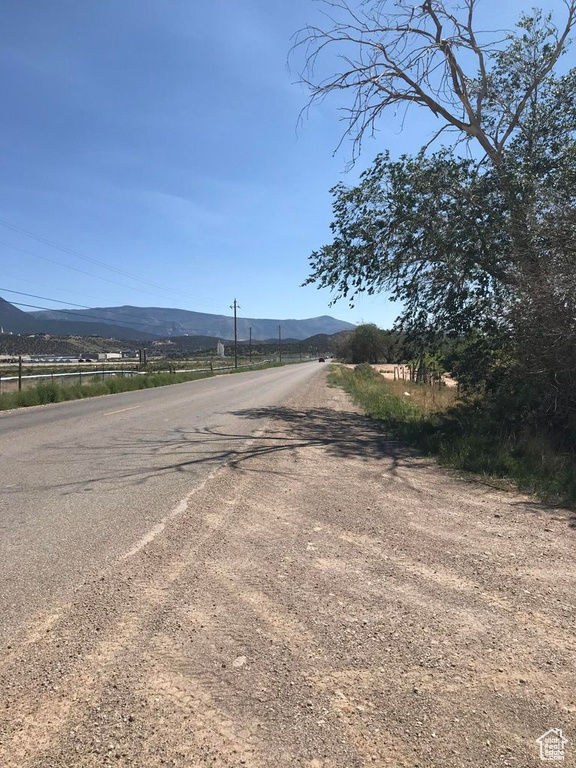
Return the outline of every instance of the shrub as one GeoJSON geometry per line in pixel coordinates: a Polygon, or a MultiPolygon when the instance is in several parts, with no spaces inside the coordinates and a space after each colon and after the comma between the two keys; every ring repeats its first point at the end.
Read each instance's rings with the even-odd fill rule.
{"type": "Polygon", "coordinates": [[[492,412],[477,401],[465,402],[458,400],[456,392],[447,388],[436,390],[425,385],[387,381],[368,366],[358,366],[354,369],[336,368],[330,374],[332,383],[341,385],[371,417],[381,420],[385,429],[426,453],[436,455],[442,464],[491,478],[505,478],[512,481],[521,489],[548,498],[564,501],[576,501],[576,452],[567,450],[550,435],[535,434],[527,430],[521,435],[509,430],[504,422],[494,419],[492,412]],[[401,390],[406,388],[412,396],[406,397],[401,390]]]}

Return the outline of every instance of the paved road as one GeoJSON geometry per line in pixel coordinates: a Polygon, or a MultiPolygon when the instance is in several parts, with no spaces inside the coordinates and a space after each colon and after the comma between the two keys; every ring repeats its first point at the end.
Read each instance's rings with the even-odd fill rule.
{"type": "MultiPolygon", "coordinates": [[[[82,467],[96,476],[113,471],[116,483],[139,494],[140,505],[116,512],[127,524],[109,528],[111,538],[132,530],[118,546],[108,543],[107,552],[124,552],[147,527],[134,522],[153,506],[147,497],[161,465],[183,465],[183,484],[171,501],[200,479],[186,462],[208,454],[210,467],[223,459],[214,454],[237,447],[235,461],[222,465],[188,500],[185,512],[169,520],[162,531],[131,557],[112,561],[64,602],[56,600],[10,643],[0,643],[0,768],[352,768],[531,768],[541,764],[537,739],[551,728],[561,729],[568,740],[565,766],[576,764],[576,638],[574,533],[569,512],[457,478],[383,434],[378,424],[362,415],[341,389],[327,387],[319,365],[309,367],[247,378],[249,392],[239,377],[224,384],[242,389],[225,403],[208,390],[214,406],[204,406],[213,432],[248,433],[246,423],[267,417],[266,428],[254,440],[224,438],[207,446],[205,435],[172,433],[186,419],[179,413],[142,438],[134,425],[122,465],[92,466],[84,456],[87,437],[75,435],[82,467]],[[259,403],[243,411],[243,420],[229,416],[234,404],[259,403]],[[278,406],[280,390],[294,393],[278,406]],[[157,455],[147,455],[154,443],[161,445],[157,455]]],[[[180,404],[201,406],[203,395],[189,385],[180,404]]],[[[99,440],[117,437],[109,427],[99,440]]]]}
{"type": "Polygon", "coordinates": [[[31,619],[39,610],[46,611],[53,600],[61,598],[112,561],[137,549],[139,544],[159,530],[163,520],[183,508],[186,497],[226,461],[262,426],[262,419],[247,419],[234,412],[279,404],[318,373],[321,367],[312,363],[262,371],[241,373],[161,388],[0,414],[0,636],[0,640],[31,619]]]}

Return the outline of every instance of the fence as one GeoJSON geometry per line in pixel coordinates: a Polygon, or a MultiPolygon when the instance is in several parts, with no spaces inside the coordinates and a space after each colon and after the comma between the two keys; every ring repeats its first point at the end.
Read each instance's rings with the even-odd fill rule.
{"type": "MultiPolygon", "coordinates": [[[[154,375],[160,373],[196,373],[225,371],[235,369],[234,365],[227,366],[211,366],[207,368],[183,369],[177,369],[173,367],[164,370],[146,371],[141,371],[134,369],[122,369],[96,370],[69,372],[6,376],[0,375],[0,393],[16,389],[21,390],[23,386],[33,385],[39,380],[71,379],[82,383],[82,377],[101,377],[103,381],[107,376],[117,376],[154,375]]],[[[272,361],[264,360],[256,363],[236,366],[240,368],[252,368],[272,361]]]]}
{"type": "Polygon", "coordinates": [[[25,386],[33,385],[42,380],[47,380],[52,381],[60,379],[76,381],[82,383],[83,377],[100,377],[103,379],[107,376],[131,376],[136,375],[140,372],[130,369],[125,369],[117,370],[98,370],[52,373],[5,376],[0,375],[0,394],[4,391],[12,391],[16,389],[20,390],[25,386]]]}

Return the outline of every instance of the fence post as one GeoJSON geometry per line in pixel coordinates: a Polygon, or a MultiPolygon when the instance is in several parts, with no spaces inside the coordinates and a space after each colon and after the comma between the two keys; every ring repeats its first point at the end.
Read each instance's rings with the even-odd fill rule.
{"type": "Polygon", "coordinates": [[[19,358],[18,373],[18,391],[22,391],[22,357],[20,354],[19,358]]]}

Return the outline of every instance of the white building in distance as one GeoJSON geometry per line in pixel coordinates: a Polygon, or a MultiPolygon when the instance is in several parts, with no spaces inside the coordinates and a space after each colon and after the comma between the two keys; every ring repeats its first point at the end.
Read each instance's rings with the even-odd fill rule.
{"type": "Polygon", "coordinates": [[[122,359],[122,353],[118,352],[105,352],[103,353],[98,353],[98,361],[118,360],[122,359]]]}

